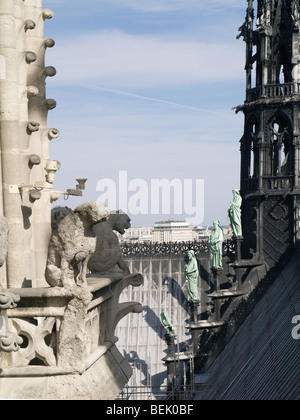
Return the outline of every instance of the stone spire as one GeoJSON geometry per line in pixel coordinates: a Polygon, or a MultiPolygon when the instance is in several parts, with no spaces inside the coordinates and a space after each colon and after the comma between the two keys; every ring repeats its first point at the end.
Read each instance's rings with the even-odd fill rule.
{"type": "Polygon", "coordinates": [[[241,143],[241,193],[243,197],[243,222],[245,242],[245,248],[253,253],[264,257],[269,266],[276,264],[285,253],[299,238],[300,191],[299,187],[300,173],[299,159],[300,153],[299,131],[300,111],[299,101],[300,97],[299,70],[300,57],[299,40],[299,0],[258,0],[254,11],[255,2],[249,0],[245,24],[239,29],[246,44],[246,99],[244,105],[237,108],[245,113],[245,128],[241,143]]]}

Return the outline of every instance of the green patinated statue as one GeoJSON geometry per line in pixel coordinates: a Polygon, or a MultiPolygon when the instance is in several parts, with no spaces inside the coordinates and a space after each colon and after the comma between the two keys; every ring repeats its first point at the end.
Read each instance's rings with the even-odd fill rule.
{"type": "Polygon", "coordinates": [[[232,229],[234,238],[235,237],[241,237],[242,235],[241,213],[241,209],[242,199],[239,190],[235,189],[233,191],[232,189],[233,195],[233,199],[230,205],[230,207],[228,211],[228,219],[232,229]]]}
{"type": "Polygon", "coordinates": [[[185,266],[184,271],[188,293],[191,301],[198,301],[201,299],[199,298],[198,285],[199,273],[197,259],[196,259],[194,251],[190,250],[191,251],[188,251],[185,259],[186,263],[185,266]]]}
{"type": "Polygon", "coordinates": [[[208,233],[208,228],[206,231],[206,236],[208,236],[208,246],[210,255],[211,267],[212,268],[216,269],[221,268],[223,267],[222,258],[223,243],[224,239],[223,231],[220,225],[219,221],[214,221],[213,224],[213,229],[210,236],[208,233]]]}
{"type": "Polygon", "coordinates": [[[175,330],[173,325],[172,324],[167,310],[165,309],[164,308],[164,312],[161,313],[161,319],[162,323],[165,328],[167,332],[167,334],[171,335],[175,334],[175,330]]]}

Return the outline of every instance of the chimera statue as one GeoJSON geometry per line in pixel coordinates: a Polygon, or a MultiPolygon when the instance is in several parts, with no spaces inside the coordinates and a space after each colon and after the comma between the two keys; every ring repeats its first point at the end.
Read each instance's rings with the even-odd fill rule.
{"type": "Polygon", "coordinates": [[[62,219],[50,240],[48,252],[48,256],[45,276],[48,283],[52,286],[65,287],[70,288],[76,285],[81,286],[86,285],[86,281],[87,265],[90,257],[95,250],[96,244],[95,234],[92,228],[94,224],[107,220],[109,216],[109,209],[105,204],[97,202],[89,202],[79,206],[71,213],[62,219]],[[81,272],[78,268],[81,263],[81,272]]]}
{"type": "Polygon", "coordinates": [[[111,213],[107,221],[96,224],[93,228],[95,234],[97,238],[96,248],[95,252],[90,259],[88,263],[88,268],[92,273],[105,274],[117,272],[121,273],[125,276],[130,274],[129,269],[123,258],[122,251],[120,247],[118,236],[114,231],[124,234],[126,229],[130,228],[131,224],[130,223],[131,221],[128,215],[120,211],[111,213]]]}

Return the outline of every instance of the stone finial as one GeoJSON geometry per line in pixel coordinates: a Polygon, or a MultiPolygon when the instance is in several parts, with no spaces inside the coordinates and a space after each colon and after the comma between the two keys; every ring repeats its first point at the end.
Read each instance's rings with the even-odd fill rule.
{"type": "Polygon", "coordinates": [[[45,68],[45,72],[46,76],[50,77],[54,77],[55,76],[57,72],[55,68],[56,67],[50,66],[49,66],[45,68]]]}
{"type": "Polygon", "coordinates": [[[33,154],[29,156],[29,166],[32,167],[35,165],[39,165],[41,163],[41,159],[39,155],[38,155],[33,154]]]}
{"type": "Polygon", "coordinates": [[[11,332],[6,332],[4,336],[0,334],[0,350],[6,352],[6,353],[17,352],[20,348],[23,342],[22,338],[16,334],[11,332]]]}
{"type": "Polygon", "coordinates": [[[34,121],[30,121],[29,123],[28,121],[27,128],[28,134],[33,134],[31,133],[35,132],[39,131],[40,128],[40,124],[39,123],[34,121]]]}
{"type": "Polygon", "coordinates": [[[42,11],[42,15],[44,20],[48,19],[52,19],[54,15],[54,13],[51,9],[47,8],[46,8],[42,11]]]}
{"type": "Polygon", "coordinates": [[[49,140],[55,139],[59,137],[59,130],[55,128],[51,128],[50,130],[49,128],[48,135],[49,140]]]}
{"type": "Polygon", "coordinates": [[[36,86],[30,85],[27,88],[27,96],[30,97],[35,97],[39,94],[39,90],[36,86]]]}
{"type": "Polygon", "coordinates": [[[36,25],[36,23],[34,21],[30,20],[26,20],[24,24],[24,29],[26,33],[27,30],[31,30],[35,29],[36,25]]]}
{"type": "Polygon", "coordinates": [[[31,51],[27,51],[25,55],[25,57],[27,64],[30,64],[36,61],[37,59],[37,55],[35,53],[31,51]]]}
{"type": "Polygon", "coordinates": [[[47,48],[51,48],[55,46],[55,41],[51,38],[47,38],[46,40],[45,38],[44,45],[47,48]]]}
{"type": "Polygon", "coordinates": [[[52,110],[55,109],[57,104],[55,100],[53,99],[47,99],[46,101],[46,105],[48,110],[52,110]]]}

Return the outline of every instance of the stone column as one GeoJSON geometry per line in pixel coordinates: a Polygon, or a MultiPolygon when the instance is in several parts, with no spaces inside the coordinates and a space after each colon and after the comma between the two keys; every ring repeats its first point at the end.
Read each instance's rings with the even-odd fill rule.
{"type": "Polygon", "coordinates": [[[45,49],[54,45],[52,40],[43,40],[44,19],[54,16],[48,9],[42,10],[42,0],[1,0],[0,7],[0,142],[1,146],[0,177],[0,214],[5,216],[10,227],[8,251],[6,265],[7,273],[4,274],[5,267],[1,269],[1,279],[6,287],[45,286],[44,275],[48,246],[51,229],[51,188],[45,188],[39,192],[27,186],[45,182],[46,178],[45,166],[49,159],[49,131],[47,127],[47,111],[55,106],[55,101],[46,99],[45,78],[55,74],[55,68],[45,68],[45,49]],[[28,187],[18,188],[22,184],[28,187]],[[8,278],[4,283],[3,277],[8,278]]]}
{"type": "Polygon", "coordinates": [[[31,229],[26,225],[24,230],[24,221],[23,214],[27,212],[20,194],[10,194],[9,185],[29,182],[29,172],[26,167],[26,155],[29,137],[26,132],[27,122],[27,113],[26,104],[23,98],[27,88],[27,66],[25,54],[25,33],[22,29],[22,15],[21,0],[15,1],[3,0],[0,4],[0,54],[2,58],[4,68],[0,82],[0,105],[1,109],[0,122],[1,152],[2,192],[2,213],[7,219],[10,229],[7,259],[7,287],[20,287],[25,279],[32,278],[30,255],[30,239],[31,229]]]}

